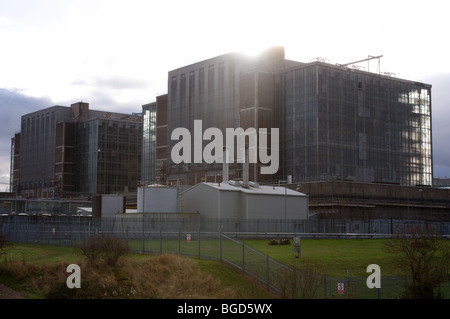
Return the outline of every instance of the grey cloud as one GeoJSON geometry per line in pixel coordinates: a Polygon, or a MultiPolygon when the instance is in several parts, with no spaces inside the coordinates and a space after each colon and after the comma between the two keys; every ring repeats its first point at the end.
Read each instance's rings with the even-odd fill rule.
{"type": "Polygon", "coordinates": [[[71,85],[74,85],[81,86],[89,84],[84,80],[78,79],[80,80],[76,80],[72,82],[71,81],[71,85]]]}
{"type": "Polygon", "coordinates": [[[98,77],[96,80],[95,85],[101,87],[109,88],[114,89],[141,89],[146,87],[146,82],[138,79],[116,76],[113,77],[104,78],[98,77]]]}
{"type": "Polygon", "coordinates": [[[88,80],[80,79],[74,80],[70,85],[79,86],[95,87],[99,88],[117,90],[130,89],[144,89],[149,86],[149,82],[138,79],[131,78],[118,76],[114,76],[110,77],[96,77],[93,79],[88,80]]]}
{"type": "Polygon", "coordinates": [[[52,102],[48,99],[44,98],[35,98],[24,95],[19,89],[9,90],[0,88],[0,150],[0,170],[1,182],[5,182],[5,176],[9,176],[9,167],[11,148],[11,139],[15,133],[20,131],[21,119],[22,115],[48,107],[53,106],[52,102]]]}
{"type": "Polygon", "coordinates": [[[26,96],[19,90],[9,90],[0,88],[0,107],[1,113],[0,124],[0,135],[2,139],[6,136],[12,136],[14,132],[20,130],[20,120],[22,115],[39,110],[43,108],[54,106],[49,99],[43,98],[37,98],[26,96]]]}

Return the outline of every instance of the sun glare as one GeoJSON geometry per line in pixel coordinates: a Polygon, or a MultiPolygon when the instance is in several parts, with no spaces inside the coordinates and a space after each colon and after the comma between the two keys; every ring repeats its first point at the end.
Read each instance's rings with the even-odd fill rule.
{"type": "Polygon", "coordinates": [[[240,52],[245,55],[249,57],[255,57],[267,50],[268,48],[276,46],[280,46],[278,45],[272,44],[266,43],[268,44],[253,44],[249,43],[239,48],[238,52],[240,52]]]}

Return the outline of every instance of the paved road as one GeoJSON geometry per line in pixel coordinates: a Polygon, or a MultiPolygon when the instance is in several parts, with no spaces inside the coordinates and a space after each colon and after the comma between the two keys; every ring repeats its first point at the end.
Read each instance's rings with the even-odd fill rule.
{"type": "Polygon", "coordinates": [[[24,298],[21,294],[10,288],[0,283],[0,299],[24,299],[24,298]]]}

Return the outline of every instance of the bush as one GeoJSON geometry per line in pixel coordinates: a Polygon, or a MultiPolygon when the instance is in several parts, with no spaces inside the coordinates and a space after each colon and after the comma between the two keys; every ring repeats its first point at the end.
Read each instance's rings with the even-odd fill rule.
{"type": "Polygon", "coordinates": [[[125,255],[128,251],[126,244],[122,241],[118,239],[112,237],[100,235],[101,236],[93,236],[88,239],[79,246],[82,254],[87,258],[87,262],[89,266],[97,266],[102,263],[108,266],[115,266],[120,256],[125,255]]]}
{"type": "Polygon", "coordinates": [[[401,297],[415,299],[430,299],[442,297],[440,289],[441,285],[449,280],[448,275],[450,268],[450,247],[449,242],[440,236],[436,235],[433,228],[429,227],[412,226],[404,229],[398,236],[384,242],[384,250],[396,256],[396,265],[399,269],[404,271],[411,279],[406,286],[405,290],[401,297]]]}
{"type": "Polygon", "coordinates": [[[51,299],[109,299],[113,298],[128,299],[152,298],[159,299],[177,299],[236,298],[237,294],[233,289],[221,287],[219,280],[202,271],[195,262],[188,258],[179,257],[175,255],[160,255],[158,256],[138,259],[124,258],[114,268],[88,267],[82,268],[81,289],[70,289],[66,286],[65,279],[55,279],[50,287],[44,291],[44,297],[51,299]]]}
{"type": "Polygon", "coordinates": [[[293,262],[292,262],[288,268],[281,269],[278,275],[282,296],[285,298],[295,299],[299,298],[304,299],[310,299],[315,297],[317,291],[321,285],[321,281],[323,270],[316,262],[304,258],[293,262]]]}
{"type": "Polygon", "coordinates": [[[7,250],[7,247],[11,244],[8,239],[8,236],[0,232],[0,257],[5,254],[6,254],[7,250]]]}

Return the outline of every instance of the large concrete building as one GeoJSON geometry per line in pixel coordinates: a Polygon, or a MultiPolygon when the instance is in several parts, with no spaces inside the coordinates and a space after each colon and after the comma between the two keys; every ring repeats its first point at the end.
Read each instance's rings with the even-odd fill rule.
{"type": "Polygon", "coordinates": [[[13,175],[11,188],[17,195],[34,198],[48,198],[81,194],[104,194],[136,192],[141,170],[142,120],[140,115],[127,114],[90,110],[88,103],[73,103],[70,107],[56,106],[23,115],[21,121],[21,131],[15,135],[12,141],[12,167],[13,175]]]}
{"type": "MultiPolygon", "coordinates": [[[[283,47],[274,47],[254,58],[235,53],[226,54],[170,71],[168,75],[168,94],[157,97],[156,106],[156,147],[155,182],[163,182],[194,185],[200,182],[216,182],[221,180],[221,164],[192,161],[188,163],[175,163],[170,154],[177,141],[170,136],[176,128],[185,128],[195,134],[194,120],[201,120],[203,130],[213,127],[225,132],[226,128],[279,129],[279,168],[276,174],[260,174],[261,162],[250,163],[250,180],[261,183],[272,183],[288,179],[294,183],[330,180],[346,180],[368,183],[376,182],[403,185],[432,185],[431,85],[359,70],[343,65],[335,65],[318,61],[303,63],[285,59],[283,47]]],[[[230,164],[230,179],[242,179],[242,170],[235,157],[230,164]]],[[[202,149],[210,142],[203,139],[202,149]]]]}

